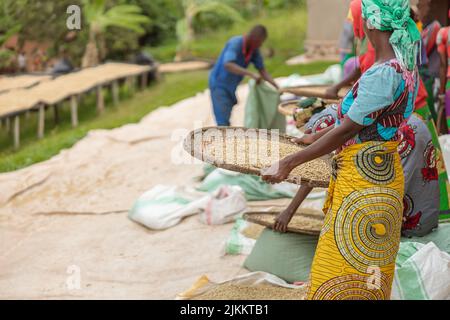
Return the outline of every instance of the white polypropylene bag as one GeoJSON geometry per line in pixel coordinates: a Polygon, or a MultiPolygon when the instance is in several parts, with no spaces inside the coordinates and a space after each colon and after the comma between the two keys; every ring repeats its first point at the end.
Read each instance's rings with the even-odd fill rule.
{"type": "Polygon", "coordinates": [[[230,234],[224,242],[221,252],[222,255],[239,255],[241,254],[246,255],[250,254],[256,242],[255,239],[248,238],[242,234],[243,230],[248,227],[249,223],[245,220],[241,218],[237,218],[235,223],[230,233],[230,234]]]}
{"type": "Polygon", "coordinates": [[[450,136],[448,133],[447,135],[443,135],[439,137],[439,140],[441,147],[444,160],[444,161],[446,168],[450,168],[450,136]]]}
{"type": "Polygon", "coordinates": [[[138,198],[129,214],[129,218],[151,229],[165,229],[173,226],[179,223],[182,218],[199,213],[206,205],[211,198],[211,195],[205,195],[188,189],[172,186],[157,185],[138,198]]]}
{"type": "MultiPolygon", "coordinates": [[[[396,267],[391,299],[396,300],[450,300],[450,255],[442,251],[431,241],[425,245],[417,243],[407,242],[409,243],[402,243],[399,253],[403,251],[409,251],[413,253],[410,257],[403,261],[396,263],[396,267]]],[[[396,258],[399,260],[400,256],[396,258]]]]}
{"type": "Polygon", "coordinates": [[[232,221],[246,210],[247,204],[244,191],[238,186],[228,186],[226,185],[219,188],[213,193],[211,198],[207,202],[200,216],[200,220],[201,222],[209,225],[224,224],[232,221]]]}

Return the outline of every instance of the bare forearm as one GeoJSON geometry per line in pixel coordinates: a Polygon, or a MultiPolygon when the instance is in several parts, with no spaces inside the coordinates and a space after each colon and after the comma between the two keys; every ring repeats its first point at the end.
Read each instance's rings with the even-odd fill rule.
{"type": "Polygon", "coordinates": [[[440,73],[440,88],[439,93],[441,94],[445,94],[446,84],[447,81],[446,76],[446,72],[445,72],[441,70],[440,73]]]}
{"type": "Polygon", "coordinates": [[[250,76],[250,78],[253,74],[250,71],[246,69],[241,67],[235,63],[231,62],[229,62],[225,64],[225,68],[230,72],[238,75],[245,76],[250,76]]]}
{"type": "Polygon", "coordinates": [[[332,130],[334,129],[334,125],[332,125],[328,127],[319,131],[314,134],[314,141],[316,141],[332,130]]]}
{"type": "Polygon", "coordinates": [[[350,85],[361,77],[361,73],[360,68],[355,68],[350,74],[334,86],[339,90],[342,89],[342,88],[350,85]]]}
{"type": "Polygon", "coordinates": [[[325,135],[303,150],[287,157],[286,160],[289,166],[293,168],[301,164],[323,156],[332,152],[341,146],[356,135],[363,127],[355,123],[348,119],[342,124],[342,125],[327,132],[325,135]]]}
{"type": "Polygon", "coordinates": [[[440,77],[440,94],[444,94],[445,92],[446,85],[447,79],[447,70],[448,66],[447,57],[443,54],[441,52],[441,58],[440,77]]]}
{"type": "Polygon", "coordinates": [[[271,84],[276,88],[278,88],[278,86],[270,74],[265,70],[260,70],[259,72],[262,78],[271,84]]]}
{"type": "Polygon", "coordinates": [[[311,192],[313,188],[305,185],[302,185],[297,192],[297,193],[289,205],[287,209],[288,210],[293,213],[295,213],[299,207],[309,194],[311,192]]]}

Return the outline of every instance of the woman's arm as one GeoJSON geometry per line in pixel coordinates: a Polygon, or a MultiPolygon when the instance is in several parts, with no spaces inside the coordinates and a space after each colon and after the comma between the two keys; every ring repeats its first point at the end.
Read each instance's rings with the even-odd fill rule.
{"type": "Polygon", "coordinates": [[[235,63],[233,62],[229,62],[225,64],[225,69],[230,72],[239,75],[244,76],[248,76],[254,79],[255,79],[258,83],[261,79],[260,75],[257,74],[250,71],[246,69],[241,67],[235,63]]]}
{"type": "Polygon", "coordinates": [[[447,75],[448,63],[446,54],[444,52],[440,52],[440,88],[439,93],[442,94],[440,95],[445,94],[446,89],[447,75]]]}
{"type": "Polygon", "coordinates": [[[306,198],[313,188],[306,185],[302,185],[297,192],[297,193],[287,208],[276,217],[275,221],[274,230],[281,232],[287,232],[287,227],[293,216],[301,204],[306,198]]]}
{"type": "Polygon", "coordinates": [[[304,163],[330,153],[338,148],[351,139],[360,131],[365,127],[358,124],[348,118],[345,118],[340,126],[333,129],[328,132],[322,137],[314,143],[307,147],[303,150],[291,155],[272,165],[270,168],[262,170],[262,179],[267,182],[272,183],[278,183],[286,179],[291,171],[296,167],[304,163]]]}
{"type": "Polygon", "coordinates": [[[327,89],[325,94],[325,98],[331,99],[338,98],[338,94],[340,90],[341,89],[352,84],[354,82],[358,80],[361,76],[361,72],[360,68],[355,68],[349,75],[340,82],[327,89]]]}
{"type": "Polygon", "coordinates": [[[259,69],[259,73],[261,77],[272,85],[277,89],[279,89],[279,87],[272,77],[265,69],[261,69],[260,71],[259,69]]]}
{"type": "Polygon", "coordinates": [[[298,144],[304,144],[309,145],[313,143],[319,139],[334,128],[334,124],[330,126],[315,133],[308,134],[304,134],[302,137],[298,138],[293,138],[291,141],[298,144]]]}

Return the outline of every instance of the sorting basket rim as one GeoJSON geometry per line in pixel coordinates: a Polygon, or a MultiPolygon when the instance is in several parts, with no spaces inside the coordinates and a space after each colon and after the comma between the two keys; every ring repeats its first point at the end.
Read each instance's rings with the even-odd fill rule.
{"type": "Polygon", "coordinates": [[[294,99],[296,100],[292,100],[281,102],[278,106],[278,110],[280,114],[287,116],[293,116],[294,114],[294,110],[296,109],[286,108],[287,105],[291,105],[296,104],[301,100],[299,99],[294,99]]]}
{"type": "MultiPolygon", "coordinates": [[[[252,211],[244,213],[243,217],[244,220],[273,229],[275,223],[271,223],[258,218],[258,216],[263,215],[269,215],[274,216],[280,213],[279,211],[270,211],[266,212],[260,211],[252,211]]],[[[321,230],[313,230],[313,229],[293,227],[288,225],[287,228],[287,232],[303,234],[312,235],[320,235],[321,230]]],[[[302,215],[308,218],[319,220],[317,217],[307,214],[297,214],[302,215]]]]}
{"type": "MultiPolygon", "coordinates": [[[[242,130],[246,131],[248,130],[265,131],[269,132],[272,130],[266,129],[259,129],[230,126],[231,127],[224,126],[208,126],[191,131],[186,137],[183,142],[183,149],[193,157],[197,159],[223,169],[245,174],[248,174],[260,176],[261,174],[259,168],[249,168],[234,164],[219,163],[213,158],[205,157],[203,153],[200,153],[202,158],[198,157],[198,153],[195,152],[195,148],[192,146],[193,138],[196,134],[204,132],[210,129],[213,129],[223,131],[231,129],[234,130],[242,130]]],[[[291,175],[284,181],[299,185],[306,185],[311,187],[328,188],[329,184],[329,181],[320,180],[316,180],[291,175]]],[[[291,139],[295,138],[281,133],[274,134],[280,138],[280,142],[299,147],[305,147],[308,145],[301,144],[297,144],[291,141],[291,139]]]]}
{"type": "MultiPolygon", "coordinates": [[[[286,106],[295,104],[297,107],[297,103],[301,101],[301,99],[294,99],[292,100],[284,101],[279,104],[278,106],[278,110],[280,114],[287,116],[293,116],[294,114],[294,108],[287,108],[286,106]]],[[[335,100],[323,99],[322,100],[326,105],[335,104],[333,101],[335,100]]]]}
{"type": "Polygon", "coordinates": [[[339,95],[339,99],[327,99],[324,94],[316,91],[313,89],[323,89],[331,87],[328,85],[305,85],[307,86],[302,86],[290,87],[283,89],[286,93],[287,92],[300,96],[307,97],[314,97],[326,99],[331,103],[339,103],[340,99],[341,99],[346,95],[342,93],[344,92],[347,93],[352,88],[350,87],[345,87],[339,90],[338,97],[339,95]]]}

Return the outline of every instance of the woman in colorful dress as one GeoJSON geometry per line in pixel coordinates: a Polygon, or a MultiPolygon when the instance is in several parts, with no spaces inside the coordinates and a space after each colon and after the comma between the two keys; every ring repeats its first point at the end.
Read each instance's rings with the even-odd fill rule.
{"type": "MultiPolygon", "coordinates": [[[[439,186],[437,178],[436,151],[433,145],[431,135],[426,125],[418,115],[413,113],[406,123],[399,128],[399,145],[397,149],[401,158],[405,182],[405,194],[403,200],[404,207],[402,229],[402,236],[408,237],[425,236],[434,230],[439,225],[439,186]]],[[[309,145],[318,139],[328,130],[333,129],[337,116],[338,105],[330,105],[324,110],[313,115],[305,125],[305,135],[298,139],[294,139],[294,142],[309,145]]],[[[302,203],[313,188],[303,184],[287,208],[277,216],[274,227],[274,231],[286,232],[288,224],[302,203]]]]}
{"type": "MultiPolygon", "coordinates": [[[[438,132],[440,128],[436,128],[437,115],[434,104],[435,102],[433,88],[434,83],[439,74],[439,69],[440,63],[438,49],[438,36],[440,25],[439,21],[428,21],[430,8],[430,0],[421,0],[418,5],[417,14],[419,21],[423,22],[423,29],[421,32],[422,47],[421,64],[418,69],[427,92],[427,96],[426,100],[417,98],[415,108],[415,112],[425,123],[431,135],[435,153],[436,160],[437,176],[433,176],[433,181],[438,179],[440,198],[440,219],[443,220],[450,218],[450,203],[449,199],[450,187],[447,170],[446,170],[438,137],[438,132]]],[[[420,92],[423,91],[422,86],[419,91],[419,96],[423,96],[420,92]]]]}
{"type": "Polygon", "coordinates": [[[311,279],[308,299],[318,300],[329,299],[389,299],[394,273],[395,261],[399,246],[403,211],[404,179],[398,147],[398,129],[412,114],[417,93],[418,75],[416,64],[420,38],[420,34],[410,16],[409,0],[363,0],[362,4],[365,32],[376,51],[376,63],[360,79],[339,105],[337,121],[334,128],[325,133],[321,138],[301,151],[285,158],[262,171],[263,180],[274,184],[283,181],[295,167],[336,150],[337,154],[333,160],[333,172],[324,209],[325,219],[311,270],[311,279]]]}
{"type": "Polygon", "coordinates": [[[431,0],[419,0],[417,15],[423,26],[423,30],[421,32],[422,43],[425,55],[422,55],[422,64],[419,68],[420,75],[425,85],[428,95],[427,103],[433,119],[435,122],[437,119],[437,114],[435,110],[434,102],[435,102],[433,89],[435,80],[439,78],[439,71],[440,63],[439,54],[437,50],[437,36],[441,26],[438,20],[430,20],[430,12],[431,0]]]}
{"type": "MultiPolygon", "coordinates": [[[[450,27],[444,27],[439,32],[437,41],[438,45],[438,51],[440,55],[440,59],[441,63],[440,68],[440,85],[439,96],[440,102],[445,108],[445,112],[447,127],[448,132],[450,133],[450,34],[450,27]]],[[[449,12],[449,18],[450,16],[450,10],[449,12]]]]}
{"type": "MultiPolygon", "coordinates": [[[[442,152],[438,137],[438,132],[432,110],[434,110],[434,99],[429,100],[429,95],[426,87],[421,78],[418,93],[415,104],[415,112],[425,123],[431,135],[436,155],[436,166],[438,174],[432,178],[439,181],[440,207],[440,219],[443,220],[450,218],[450,200],[449,202],[450,186],[448,176],[443,159],[442,152]]],[[[428,71],[424,71],[430,64],[433,68],[436,64],[435,58],[436,44],[436,27],[440,24],[437,22],[432,22],[427,24],[421,35],[422,49],[427,53],[422,56],[422,64],[418,69],[425,73],[425,79],[431,79],[427,75],[437,73],[434,71],[428,74],[428,71]],[[431,65],[428,61],[427,54],[431,57],[431,65]]],[[[367,39],[363,30],[362,7],[361,0],[353,0],[350,5],[351,16],[353,23],[355,36],[359,39],[367,39]]],[[[375,59],[373,49],[369,42],[367,51],[360,56],[360,71],[355,73],[356,79],[373,65],[375,59]]],[[[421,19],[425,20],[429,15],[429,11],[430,5],[429,0],[421,0],[416,14],[412,10],[412,17],[417,16],[421,19]]],[[[353,81],[353,78],[349,77],[329,90],[330,97],[336,92],[344,86],[350,84],[346,80],[353,81]]],[[[449,116],[450,114],[450,106],[449,108],[449,116]]]]}

